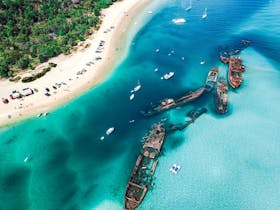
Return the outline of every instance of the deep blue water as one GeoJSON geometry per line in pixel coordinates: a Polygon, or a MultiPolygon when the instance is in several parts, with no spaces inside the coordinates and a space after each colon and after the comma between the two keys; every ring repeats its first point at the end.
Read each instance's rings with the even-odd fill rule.
{"type": "MultiPolygon", "coordinates": [[[[262,100],[261,96],[255,97],[256,90],[264,91],[262,85],[268,88],[279,81],[279,33],[280,25],[277,19],[280,6],[279,1],[234,0],[207,0],[193,1],[192,10],[188,12],[183,9],[187,7],[188,1],[167,1],[166,6],[155,14],[138,32],[131,43],[128,56],[124,60],[102,84],[53,112],[46,118],[32,119],[4,130],[0,134],[0,210],[19,209],[45,210],[50,209],[122,209],[125,187],[141,147],[141,139],[153,123],[158,121],[163,117],[167,117],[172,122],[183,122],[187,111],[195,107],[207,106],[208,114],[200,119],[185,132],[173,134],[166,139],[162,161],[156,174],[155,189],[148,193],[141,209],[280,209],[279,199],[271,199],[261,195],[255,183],[260,183],[260,189],[269,194],[265,189],[271,188],[271,198],[279,196],[279,164],[270,162],[274,159],[279,160],[277,153],[280,149],[278,129],[279,121],[272,113],[279,114],[276,105],[269,109],[265,109],[268,100],[280,96],[275,90],[270,93],[271,98],[262,100]],[[214,113],[212,94],[206,94],[200,99],[178,110],[173,110],[151,118],[144,118],[139,112],[146,109],[163,98],[179,96],[204,84],[209,69],[214,66],[219,66],[221,73],[225,75],[226,67],[219,62],[218,57],[220,49],[234,49],[239,46],[242,39],[249,39],[252,44],[244,52],[244,61],[249,70],[241,88],[230,95],[230,113],[222,117],[214,113]],[[243,148],[251,148],[244,141],[250,141],[259,136],[258,129],[265,138],[272,139],[273,143],[269,141],[265,144],[272,159],[260,161],[264,157],[256,158],[253,154],[260,154],[264,145],[259,143],[245,162],[256,169],[251,174],[251,168],[243,165],[243,157],[246,152],[243,148]],[[184,177],[179,175],[177,181],[165,172],[176,157],[185,161],[188,167],[184,177]],[[136,93],[134,101],[129,101],[130,91],[136,84],[141,81],[142,89],[136,93]],[[169,71],[175,71],[175,76],[166,82],[159,78],[169,71]],[[99,140],[112,125],[116,130],[113,135],[106,137],[104,141],[99,140]],[[188,21],[182,25],[172,24],[172,18],[184,18],[188,21]],[[268,205],[252,206],[258,196],[268,205]],[[258,120],[265,115],[267,132],[261,131],[264,125],[258,120]],[[207,6],[208,16],[204,21],[200,15],[207,6]],[[267,72],[260,72],[258,77],[252,69],[267,69],[267,72]],[[216,142],[212,144],[208,137],[217,135],[216,142]],[[226,146],[234,145],[232,150],[224,149],[226,146]],[[31,158],[26,164],[23,160],[26,156],[31,158]],[[171,179],[171,186],[163,182],[171,179]],[[220,129],[212,126],[221,123],[220,129]],[[207,61],[204,65],[199,64],[201,60],[207,61]],[[136,123],[128,124],[133,118],[136,123]],[[237,129],[241,136],[235,136],[237,129]],[[184,189],[176,187],[185,185],[184,189]],[[265,179],[272,180],[268,184],[265,179]],[[167,55],[173,50],[172,56],[167,55]],[[217,182],[220,178],[224,183],[217,182]],[[154,51],[160,49],[159,54],[154,51]],[[155,67],[160,70],[154,72],[155,67]],[[263,82],[262,77],[268,79],[263,82]],[[190,187],[194,191],[187,191],[190,187]],[[227,158],[230,153],[231,159],[227,158]]],[[[277,104],[277,99],[270,102],[277,104]]]]}

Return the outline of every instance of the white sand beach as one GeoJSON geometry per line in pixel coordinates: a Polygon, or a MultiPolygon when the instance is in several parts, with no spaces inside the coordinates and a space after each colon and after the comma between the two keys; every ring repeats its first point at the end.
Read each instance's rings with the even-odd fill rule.
{"type": "MultiPolygon", "coordinates": [[[[39,72],[51,62],[56,63],[57,67],[53,68],[43,77],[29,83],[15,82],[11,82],[7,80],[0,80],[0,97],[9,99],[9,104],[4,104],[1,99],[0,106],[0,126],[2,127],[39,114],[41,113],[48,112],[56,107],[73,99],[83,92],[88,90],[103,81],[113,68],[120,61],[123,54],[121,46],[129,27],[132,23],[135,16],[151,1],[147,0],[125,0],[112,4],[114,5],[102,11],[102,23],[98,31],[97,31],[85,41],[78,45],[84,45],[79,47],[77,51],[67,55],[60,55],[51,59],[47,62],[40,65],[34,70],[39,72]],[[20,91],[24,88],[30,88],[35,91],[33,95],[12,100],[9,96],[13,90],[20,91]],[[103,41],[100,52],[95,52],[103,41]],[[48,96],[44,95],[47,91],[50,95],[48,96]],[[87,48],[82,46],[88,46],[87,48]]],[[[25,76],[32,74],[27,72],[22,75],[25,76]]]]}

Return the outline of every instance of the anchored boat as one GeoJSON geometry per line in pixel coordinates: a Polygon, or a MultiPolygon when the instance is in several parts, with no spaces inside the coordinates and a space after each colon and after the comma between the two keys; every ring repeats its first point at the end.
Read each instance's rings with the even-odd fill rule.
{"type": "Polygon", "coordinates": [[[213,88],[217,80],[218,76],[218,69],[219,68],[215,67],[211,69],[208,74],[205,85],[205,89],[208,91],[211,91],[213,88]]]}
{"type": "Polygon", "coordinates": [[[175,100],[172,98],[165,99],[160,102],[160,104],[145,112],[142,111],[141,113],[145,116],[150,116],[158,114],[161,112],[165,111],[180,105],[184,105],[184,104],[192,101],[199,97],[204,93],[205,89],[206,88],[202,87],[194,91],[191,91],[187,93],[181,97],[175,100]]]}
{"type": "Polygon", "coordinates": [[[242,64],[241,57],[238,57],[230,56],[229,65],[228,76],[228,80],[231,87],[235,89],[236,88],[240,86],[242,82],[242,72],[245,71],[245,67],[242,64]]]}
{"type": "Polygon", "coordinates": [[[140,155],[139,155],[132,173],[128,182],[125,194],[125,210],[133,210],[141,203],[145,196],[148,190],[152,183],[152,179],[158,162],[158,157],[159,157],[164,140],[165,136],[165,130],[161,124],[155,124],[152,128],[147,136],[141,151],[140,155]]]}
{"type": "Polygon", "coordinates": [[[219,79],[218,83],[217,84],[217,88],[215,96],[216,105],[216,109],[218,113],[223,114],[225,114],[228,110],[228,96],[227,91],[228,93],[228,87],[227,82],[223,79],[219,79]]]}

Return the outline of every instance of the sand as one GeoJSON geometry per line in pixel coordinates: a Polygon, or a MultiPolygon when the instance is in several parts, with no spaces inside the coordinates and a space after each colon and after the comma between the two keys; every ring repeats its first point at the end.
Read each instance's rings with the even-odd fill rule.
{"type": "MultiPolygon", "coordinates": [[[[101,12],[102,19],[102,23],[98,31],[97,31],[85,41],[80,43],[77,50],[68,55],[60,55],[51,59],[47,62],[39,65],[34,71],[39,72],[51,62],[56,63],[57,67],[54,68],[44,76],[30,83],[12,82],[5,80],[0,80],[0,97],[9,99],[9,104],[0,103],[0,127],[6,126],[40,114],[48,112],[61,105],[72,100],[84,92],[104,81],[112,71],[112,70],[122,59],[125,52],[124,41],[127,37],[128,31],[138,13],[151,1],[147,0],[124,0],[114,4],[101,12]],[[13,90],[21,91],[24,88],[29,88],[39,90],[32,95],[18,99],[11,100],[9,96],[13,90]],[[100,54],[96,52],[101,40],[104,40],[104,48],[100,54]],[[45,96],[47,87],[51,96],[45,96]],[[96,60],[96,57],[101,57],[101,60],[96,60]],[[83,70],[82,74],[78,73],[83,70]],[[86,44],[89,47],[85,48],[86,44]]],[[[31,74],[31,72],[26,72],[21,76],[26,76],[31,74]]]]}

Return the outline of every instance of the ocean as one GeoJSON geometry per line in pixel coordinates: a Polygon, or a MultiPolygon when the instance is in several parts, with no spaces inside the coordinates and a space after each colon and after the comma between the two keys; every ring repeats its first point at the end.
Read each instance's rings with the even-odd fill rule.
{"type": "Polygon", "coordinates": [[[0,210],[89,210],[119,210],[123,208],[126,185],[142,145],[141,140],[153,123],[159,122],[163,118],[167,118],[169,123],[181,123],[188,119],[186,113],[193,108],[206,107],[209,111],[183,131],[178,131],[167,136],[154,178],[154,188],[149,191],[138,209],[144,210],[223,209],[280,209],[280,113],[279,106],[280,62],[280,23],[278,19],[280,12],[280,0],[201,0],[192,1],[192,10],[186,11],[189,0],[168,0],[153,6],[153,13],[148,12],[151,8],[145,9],[139,17],[142,22],[134,25],[132,31],[136,31],[130,41],[127,54],[123,60],[111,73],[102,84],[83,94],[73,101],[62,106],[45,117],[32,119],[0,130],[0,210]],[[206,94],[196,101],[154,117],[146,118],[139,113],[164,98],[180,96],[186,92],[203,86],[208,72],[214,66],[219,66],[220,75],[226,76],[227,67],[219,61],[219,51],[227,49],[236,49],[244,38],[252,43],[238,55],[242,57],[246,70],[243,75],[244,80],[240,88],[229,91],[229,113],[222,116],[215,113],[213,93],[206,94]],[[136,93],[133,101],[129,100],[130,92],[140,81],[142,89],[136,93]],[[169,168],[175,163],[182,166],[177,175],[170,173],[169,168]],[[162,76],[171,71],[176,73],[170,80],[160,80],[162,76]],[[176,25],[171,21],[175,18],[186,18],[186,23],[176,25]],[[104,134],[109,127],[115,127],[115,132],[108,136],[104,134]],[[207,8],[207,19],[200,18],[205,8],[207,8]],[[105,136],[104,141],[100,140],[101,136],[105,136]],[[199,64],[203,59],[206,64],[199,64]],[[23,161],[28,156],[28,162],[23,161]]]}

